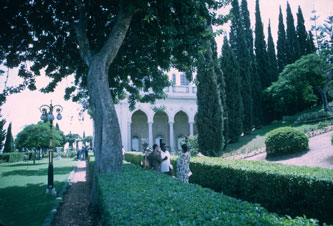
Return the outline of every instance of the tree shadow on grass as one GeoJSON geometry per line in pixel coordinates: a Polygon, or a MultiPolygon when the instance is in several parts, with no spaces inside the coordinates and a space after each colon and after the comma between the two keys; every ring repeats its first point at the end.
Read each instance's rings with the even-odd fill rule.
{"type": "MultiPolygon", "coordinates": [[[[2,175],[3,177],[10,176],[15,176],[13,175],[20,176],[43,176],[48,174],[48,168],[42,168],[44,169],[34,170],[28,170],[30,169],[22,170],[23,169],[18,170],[14,170],[7,172],[3,172],[2,175]]],[[[54,174],[57,175],[62,175],[67,174],[74,168],[71,166],[68,166],[64,167],[54,167],[54,174]]]]}
{"type": "MultiPolygon", "coordinates": [[[[0,224],[8,226],[21,225],[29,226],[36,225],[41,225],[55,204],[56,196],[49,195],[45,194],[46,188],[46,184],[39,183],[37,184],[28,184],[25,186],[12,186],[0,189],[0,224]]],[[[60,191],[65,182],[57,182],[56,180],[54,184],[57,191],[60,191]]]]}
{"type": "Polygon", "coordinates": [[[38,163],[34,164],[31,162],[21,162],[19,163],[7,165],[1,165],[1,167],[13,167],[28,166],[35,166],[49,164],[47,163],[38,163]]]}

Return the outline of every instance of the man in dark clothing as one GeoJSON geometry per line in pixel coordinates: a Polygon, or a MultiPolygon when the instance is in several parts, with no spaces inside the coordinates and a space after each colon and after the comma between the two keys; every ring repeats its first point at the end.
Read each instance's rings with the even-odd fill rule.
{"type": "Polygon", "coordinates": [[[153,147],[153,151],[147,158],[152,169],[156,170],[154,171],[159,171],[160,173],[161,169],[161,162],[163,161],[161,155],[159,148],[160,147],[156,144],[154,144],[153,147]]]}

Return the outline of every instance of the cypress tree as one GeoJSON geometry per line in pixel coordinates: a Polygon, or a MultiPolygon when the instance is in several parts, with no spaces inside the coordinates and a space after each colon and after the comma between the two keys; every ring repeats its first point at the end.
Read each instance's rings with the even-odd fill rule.
{"type": "Polygon", "coordinates": [[[226,105],[226,109],[224,110],[228,112],[228,120],[226,120],[228,124],[228,138],[229,142],[234,143],[232,142],[237,142],[242,132],[243,128],[243,103],[241,93],[241,85],[240,68],[238,62],[237,62],[227,39],[225,36],[220,60],[220,64],[222,69],[225,80],[226,105]]]}
{"type": "Polygon", "coordinates": [[[287,64],[289,64],[293,63],[298,59],[300,58],[300,53],[299,46],[298,42],[295,28],[294,24],[294,20],[291,9],[289,3],[290,2],[287,2],[286,17],[286,23],[287,27],[286,32],[286,40],[287,48],[286,46],[287,59],[287,64]]]}
{"type": "Polygon", "coordinates": [[[197,99],[198,109],[197,118],[196,122],[198,131],[198,143],[200,151],[205,155],[210,156],[219,156],[222,152],[224,147],[223,128],[223,110],[217,83],[217,78],[215,70],[216,65],[214,61],[213,53],[210,42],[208,46],[207,50],[200,62],[199,62],[197,74],[197,99]]]}
{"type": "Polygon", "coordinates": [[[257,70],[261,83],[262,88],[264,88],[268,87],[271,83],[269,76],[268,69],[269,68],[268,63],[268,58],[266,50],[266,45],[262,22],[260,12],[259,0],[256,0],[256,7],[255,16],[256,20],[255,27],[255,49],[257,66],[257,70]]]}
{"type": "Polygon", "coordinates": [[[269,67],[268,68],[269,73],[270,81],[273,82],[277,81],[278,77],[278,73],[276,56],[274,43],[273,38],[271,32],[271,25],[269,20],[268,31],[268,39],[267,43],[268,43],[267,51],[269,67]]]}
{"type": "Polygon", "coordinates": [[[247,0],[242,0],[241,3],[241,22],[243,27],[245,39],[250,58],[249,57],[250,63],[250,81],[252,89],[251,98],[252,96],[253,102],[253,106],[257,106],[252,108],[253,110],[253,123],[255,127],[259,127],[262,123],[263,118],[262,103],[261,95],[262,91],[262,88],[259,76],[257,72],[256,58],[255,57],[253,49],[253,32],[251,28],[250,16],[248,8],[247,0]]]}
{"type": "Polygon", "coordinates": [[[241,22],[240,11],[238,3],[238,0],[233,0],[231,4],[232,4],[231,14],[232,14],[231,24],[230,31],[230,41],[231,47],[235,54],[235,58],[241,66],[240,69],[240,73],[242,85],[241,91],[243,102],[244,110],[243,125],[243,129],[245,133],[250,133],[252,129],[254,116],[253,111],[252,85],[251,80],[251,73],[250,54],[245,39],[244,30],[241,22]]]}
{"type": "Polygon", "coordinates": [[[212,44],[213,58],[215,66],[214,69],[216,73],[217,79],[218,90],[220,95],[221,105],[222,103],[223,119],[223,135],[225,143],[224,148],[227,146],[228,142],[229,131],[228,120],[228,113],[226,109],[226,93],[225,89],[226,87],[225,80],[220,64],[218,57],[217,50],[217,45],[215,39],[212,39],[212,44]]]}
{"type": "Polygon", "coordinates": [[[286,56],[287,58],[286,51],[286,37],[282,11],[280,5],[279,18],[278,32],[277,49],[277,56],[278,72],[280,73],[283,69],[287,63],[287,61],[286,56]]]}
{"type": "Polygon", "coordinates": [[[11,131],[12,125],[12,123],[10,123],[7,130],[6,139],[3,152],[6,153],[15,151],[14,150],[14,146],[13,148],[14,142],[13,136],[11,131]]]}
{"type": "MultiPolygon", "coordinates": [[[[4,143],[6,136],[6,132],[4,128],[4,126],[6,122],[6,120],[5,119],[1,119],[0,122],[0,149],[1,151],[4,145],[4,143]]],[[[1,113],[0,116],[1,117],[2,117],[1,113]]]]}
{"type": "Polygon", "coordinates": [[[307,53],[307,37],[308,35],[305,26],[304,22],[304,18],[300,6],[298,7],[297,18],[297,35],[299,47],[300,52],[300,56],[306,55],[307,53]]]}
{"type": "Polygon", "coordinates": [[[313,35],[311,31],[309,31],[307,37],[307,41],[306,45],[307,43],[306,50],[306,54],[310,54],[315,52],[316,51],[316,47],[315,47],[313,35]]]}

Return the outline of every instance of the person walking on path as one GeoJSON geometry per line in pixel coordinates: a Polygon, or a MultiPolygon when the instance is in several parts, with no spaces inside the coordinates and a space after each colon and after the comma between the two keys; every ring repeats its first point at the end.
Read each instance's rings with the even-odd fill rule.
{"type": "Polygon", "coordinates": [[[153,147],[153,152],[148,156],[148,160],[151,167],[153,169],[160,172],[161,170],[161,163],[164,159],[162,161],[161,152],[159,149],[159,146],[156,144],[154,144],[153,147]]]}
{"type": "Polygon", "coordinates": [[[189,183],[189,178],[192,174],[189,167],[190,159],[191,157],[190,152],[187,151],[187,146],[188,145],[184,144],[180,147],[182,147],[182,152],[177,162],[177,169],[176,174],[177,178],[185,183],[189,183]]]}
{"type": "Polygon", "coordinates": [[[166,174],[172,176],[172,166],[170,160],[171,160],[171,156],[169,152],[167,151],[165,143],[162,143],[161,146],[161,158],[164,159],[161,164],[161,172],[166,174]]]}

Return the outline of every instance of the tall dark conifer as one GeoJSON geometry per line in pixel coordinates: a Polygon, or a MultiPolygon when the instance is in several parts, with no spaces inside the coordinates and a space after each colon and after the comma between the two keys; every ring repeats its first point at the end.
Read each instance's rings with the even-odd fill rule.
{"type": "Polygon", "coordinates": [[[300,58],[300,51],[295,28],[293,15],[290,7],[289,2],[287,2],[286,17],[286,26],[287,24],[286,33],[286,41],[287,47],[286,45],[287,55],[287,64],[289,64],[293,63],[298,59],[300,58]]]}
{"type": "MultiPolygon", "coordinates": [[[[1,151],[4,145],[4,143],[6,136],[6,131],[4,127],[6,122],[6,120],[4,119],[0,119],[0,149],[1,151]]],[[[0,116],[1,117],[2,117],[1,113],[0,116]]],[[[0,110],[1,112],[1,108],[0,110]]]]}
{"type": "Polygon", "coordinates": [[[281,72],[287,63],[286,43],[286,39],[285,28],[283,20],[283,16],[281,8],[281,6],[280,5],[279,18],[278,32],[277,49],[277,56],[278,72],[281,72]]]}
{"type": "Polygon", "coordinates": [[[14,150],[14,141],[12,133],[12,123],[10,123],[7,130],[6,139],[3,152],[6,153],[15,151],[14,150]]]}
{"type": "Polygon", "coordinates": [[[306,54],[310,54],[315,52],[316,51],[316,47],[315,47],[313,35],[311,31],[309,31],[308,34],[307,39],[306,54]]]}
{"type": "Polygon", "coordinates": [[[224,147],[226,147],[228,143],[229,130],[228,119],[228,113],[226,109],[226,90],[225,78],[221,69],[221,66],[218,57],[217,49],[217,45],[215,39],[212,39],[212,44],[213,58],[215,66],[214,69],[216,73],[218,89],[222,106],[223,116],[223,134],[225,143],[224,147]]]}
{"type": "Polygon", "coordinates": [[[196,122],[198,131],[198,143],[200,151],[205,155],[210,156],[219,156],[222,152],[224,147],[223,126],[223,112],[222,105],[220,97],[220,93],[218,89],[216,71],[215,73],[216,62],[214,61],[213,52],[210,43],[207,47],[207,52],[205,53],[198,66],[197,79],[197,99],[198,109],[197,118],[196,122]]]}
{"type": "Polygon", "coordinates": [[[231,47],[235,54],[235,57],[241,67],[240,68],[240,73],[242,85],[241,91],[243,102],[244,110],[243,125],[243,129],[245,133],[250,133],[252,129],[254,116],[253,111],[252,83],[251,82],[251,62],[249,50],[245,39],[244,30],[241,21],[240,11],[239,7],[238,0],[233,0],[231,4],[232,4],[231,14],[232,14],[231,24],[230,31],[230,41],[231,47]]]}
{"type": "Polygon", "coordinates": [[[242,132],[243,128],[243,103],[241,93],[241,85],[240,68],[238,63],[236,60],[232,50],[226,37],[225,36],[222,51],[222,55],[220,59],[220,63],[225,81],[226,107],[225,111],[228,112],[228,119],[226,120],[228,124],[228,141],[232,143],[237,142],[242,132]]]}
{"type": "Polygon", "coordinates": [[[241,22],[243,27],[246,44],[249,51],[250,61],[250,81],[252,89],[252,94],[251,94],[253,101],[253,106],[257,106],[253,108],[253,124],[257,127],[261,125],[262,120],[263,116],[261,96],[262,90],[261,82],[259,76],[257,72],[257,68],[256,59],[254,54],[253,41],[253,32],[251,26],[250,16],[248,8],[247,0],[242,0],[241,3],[241,22]]]}
{"type": "Polygon", "coordinates": [[[269,76],[268,69],[268,61],[267,50],[263,28],[260,12],[259,0],[256,0],[256,7],[255,16],[256,20],[255,27],[255,49],[257,66],[257,70],[261,83],[262,88],[266,88],[267,87],[271,84],[271,80],[269,76]]]}
{"type": "Polygon", "coordinates": [[[276,58],[275,47],[273,39],[271,32],[271,25],[269,20],[268,30],[268,34],[267,49],[268,61],[269,65],[268,69],[269,73],[270,81],[273,82],[277,81],[278,77],[277,60],[276,58]]]}
{"type": "Polygon", "coordinates": [[[308,35],[305,26],[304,22],[304,18],[300,6],[298,7],[297,18],[297,36],[299,47],[300,52],[300,56],[306,55],[307,53],[307,37],[308,35]]]}

